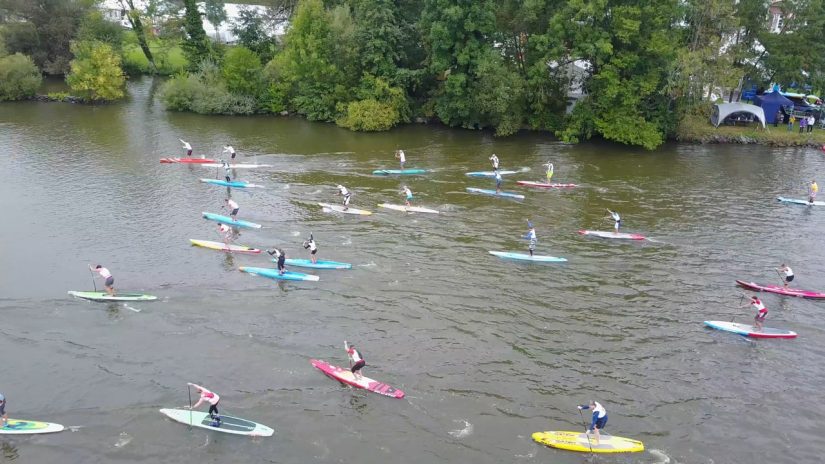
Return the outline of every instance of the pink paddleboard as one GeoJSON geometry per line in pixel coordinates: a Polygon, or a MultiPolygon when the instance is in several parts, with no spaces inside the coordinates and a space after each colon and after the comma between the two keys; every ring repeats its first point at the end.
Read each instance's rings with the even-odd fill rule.
{"type": "Polygon", "coordinates": [[[516,181],[517,184],[531,187],[542,188],[572,188],[577,187],[577,184],[567,183],[569,184],[555,183],[548,183],[529,181],[516,181]]]}
{"type": "Polygon", "coordinates": [[[745,288],[755,291],[761,291],[779,294],[787,296],[791,296],[812,299],[825,299],[825,293],[791,288],[784,288],[783,286],[769,285],[762,285],[751,282],[747,282],[740,280],[736,280],[737,284],[745,288]]]}
{"type": "Polygon", "coordinates": [[[214,159],[202,158],[161,158],[160,163],[168,164],[169,163],[179,163],[184,164],[189,163],[193,164],[210,163],[218,163],[219,161],[214,159]]]}
{"type": "Polygon", "coordinates": [[[643,235],[632,233],[628,233],[604,231],[580,230],[577,232],[582,235],[596,236],[597,237],[613,239],[640,240],[644,240],[647,238],[643,235]]]}
{"type": "Polygon", "coordinates": [[[316,360],[312,359],[311,364],[331,378],[354,387],[360,388],[383,395],[399,399],[405,396],[404,392],[386,384],[377,381],[366,377],[361,377],[360,379],[356,379],[350,370],[331,365],[322,360],[316,360]]]}

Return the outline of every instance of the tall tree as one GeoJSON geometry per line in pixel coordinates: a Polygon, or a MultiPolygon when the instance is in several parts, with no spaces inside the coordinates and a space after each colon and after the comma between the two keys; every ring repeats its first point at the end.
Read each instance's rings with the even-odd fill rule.
{"type": "Polygon", "coordinates": [[[262,15],[255,7],[240,7],[238,11],[238,17],[232,21],[231,31],[237,38],[239,43],[245,47],[257,53],[262,59],[267,60],[271,59],[274,54],[275,43],[274,39],[271,35],[271,25],[266,15],[262,15]]]}
{"type": "Polygon", "coordinates": [[[221,42],[219,28],[222,23],[226,21],[227,15],[225,8],[225,0],[205,0],[204,5],[206,18],[213,26],[215,30],[215,35],[216,41],[221,42]]]}
{"type": "Polygon", "coordinates": [[[185,53],[189,63],[189,70],[194,71],[199,69],[201,62],[211,57],[212,53],[211,46],[208,38],[203,28],[203,24],[202,15],[195,0],[183,0],[185,12],[184,21],[184,27],[187,34],[182,47],[185,53]]]}
{"type": "Polygon", "coordinates": [[[122,70],[120,57],[109,44],[96,41],[74,42],[71,47],[75,57],[71,62],[71,71],[66,77],[66,82],[73,91],[93,101],[115,100],[124,97],[125,76],[122,70]]]}
{"type": "Polygon", "coordinates": [[[141,12],[135,5],[134,0],[119,0],[122,7],[126,12],[126,16],[133,31],[135,32],[140,48],[150,64],[150,68],[153,72],[157,72],[157,67],[146,37],[146,32],[141,17],[141,12]]]}

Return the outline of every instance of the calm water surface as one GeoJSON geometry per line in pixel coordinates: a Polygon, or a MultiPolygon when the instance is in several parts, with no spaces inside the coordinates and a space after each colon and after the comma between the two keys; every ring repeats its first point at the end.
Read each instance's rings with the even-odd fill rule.
{"type": "Polygon", "coordinates": [[[391,463],[434,462],[465,463],[811,463],[821,461],[825,335],[822,303],[765,295],[770,325],[799,332],[797,340],[754,341],[703,328],[702,320],[751,320],[752,310],[736,308],[742,298],[733,281],[737,278],[777,284],[776,266],[785,261],[797,271],[797,287],[825,291],[822,239],[825,209],[780,205],[774,196],[803,197],[805,183],[825,168],[821,151],[758,147],[668,145],[655,152],[593,144],[569,147],[537,134],[497,140],[484,133],[417,126],[380,134],[356,134],[327,124],[263,117],[210,117],[166,112],[152,97],[157,85],[147,80],[131,83],[128,103],[97,107],[36,103],[0,104],[0,149],[3,159],[0,295],[0,390],[8,397],[11,416],[65,423],[75,430],[55,435],[0,439],[3,461],[26,463],[156,462],[391,463]],[[200,218],[202,211],[220,212],[226,190],[197,182],[200,177],[216,177],[215,169],[157,163],[160,157],[181,155],[178,137],[193,143],[196,154],[216,156],[227,142],[235,146],[242,161],[273,164],[271,170],[239,171],[238,176],[268,188],[233,192],[243,218],[264,224],[261,230],[244,231],[237,242],[255,247],[282,246],[290,257],[306,257],[300,241],[313,232],[322,258],[354,263],[353,271],[319,271],[321,282],[281,283],[237,272],[238,265],[268,266],[263,256],[233,256],[189,246],[188,238],[217,240],[216,226],[200,218]],[[646,453],[596,457],[541,447],[530,440],[532,431],[583,429],[576,406],[594,397],[609,409],[608,432],[645,441],[646,453]],[[157,409],[187,405],[187,381],[206,385],[222,395],[221,411],[271,425],[277,433],[270,439],[249,439],[189,428],[165,419],[157,409]],[[309,366],[311,357],[346,365],[343,339],[357,343],[369,363],[364,373],[407,391],[406,399],[395,400],[343,387],[309,366]],[[144,291],[161,297],[156,303],[98,304],[68,298],[66,290],[92,290],[89,263],[108,266],[122,291],[144,291]],[[498,153],[503,167],[532,169],[506,178],[505,189],[526,194],[521,202],[465,194],[465,186],[492,187],[492,180],[465,178],[464,171],[488,170],[490,153],[498,153]],[[536,223],[540,253],[569,258],[565,265],[527,265],[497,260],[487,250],[526,251],[526,219],[536,223]],[[605,208],[619,210],[626,230],[651,236],[653,241],[624,243],[578,236],[577,229],[608,229],[605,208]],[[335,200],[336,183],[354,190],[353,206],[377,211],[371,218],[322,213],[316,202],[335,200]],[[542,162],[555,162],[557,181],[581,184],[571,191],[537,191],[515,186],[515,179],[541,179],[542,162]],[[442,210],[442,216],[412,215],[375,208],[378,202],[403,202],[398,190],[406,182],[415,193],[417,204],[442,210]],[[392,155],[396,148],[405,148],[409,166],[432,169],[430,176],[402,179],[371,177],[372,169],[397,167],[392,155]]]}

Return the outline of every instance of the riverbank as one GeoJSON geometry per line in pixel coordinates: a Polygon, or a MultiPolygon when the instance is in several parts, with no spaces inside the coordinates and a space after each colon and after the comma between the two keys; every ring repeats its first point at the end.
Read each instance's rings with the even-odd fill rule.
{"type": "Polygon", "coordinates": [[[825,130],[816,128],[811,132],[799,133],[798,125],[790,132],[783,123],[777,126],[769,125],[764,129],[758,125],[737,126],[721,125],[717,128],[710,124],[708,117],[704,115],[689,114],[681,120],[675,136],[676,141],[686,143],[709,144],[756,144],[781,147],[806,147],[819,148],[825,145],[825,130]]]}

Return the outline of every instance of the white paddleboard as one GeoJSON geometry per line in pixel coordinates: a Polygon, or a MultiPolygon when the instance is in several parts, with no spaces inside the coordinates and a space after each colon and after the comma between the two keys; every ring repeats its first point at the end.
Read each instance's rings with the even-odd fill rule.
{"type": "Polygon", "coordinates": [[[361,215],[369,215],[374,214],[370,211],[362,210],[350,207],[345,209],[343,205],[323,203],[319,203],[317,204],[323,207],[325,211],[328,210],[334,211],[346,214],[361,215]]]}
{"type": "Polygon", "coordinates": [[[439,211],[427,208],[421,207],[401,205],[381,203],[377,206],[384,208],[400,211],[409,212],[428,213],[435,214],[439,214],[439,211]]]}
{"type": "MultiPolygon", "coordinates": [[[[228,166],[232,169],[248,169],[263,168],[272,167],[272,165],[266,164],[252,164],[241,163],[237,164],[231,164],[228,166]]],[[[212,168],[219,168],[224,166],[220,163],[198,163],[196,164],[203,167],[212,168]]]]}
{"type": "Polygon", "coordinates": [[[15,419],[9,418],[6,427],[0,427],[0,434],[13,435],[38,434],[53,433],[62,431],[66,428],[60,424],[36,421],[31,420],[15,419]]]}
{"type": "Polygon", "coordinates": [[[193,427],[197,427],[230,434],[250,436],[262,436],[266,437],[274,435],[274,430],[268,426],[247,420],[231,416],[224,415],[220,415],[221,421],[218,427],[210,425],[214,422],[209,414],[201,411],[192,411],[184,409],[160,409],[160,412],[173,420],[193,427]]]}

